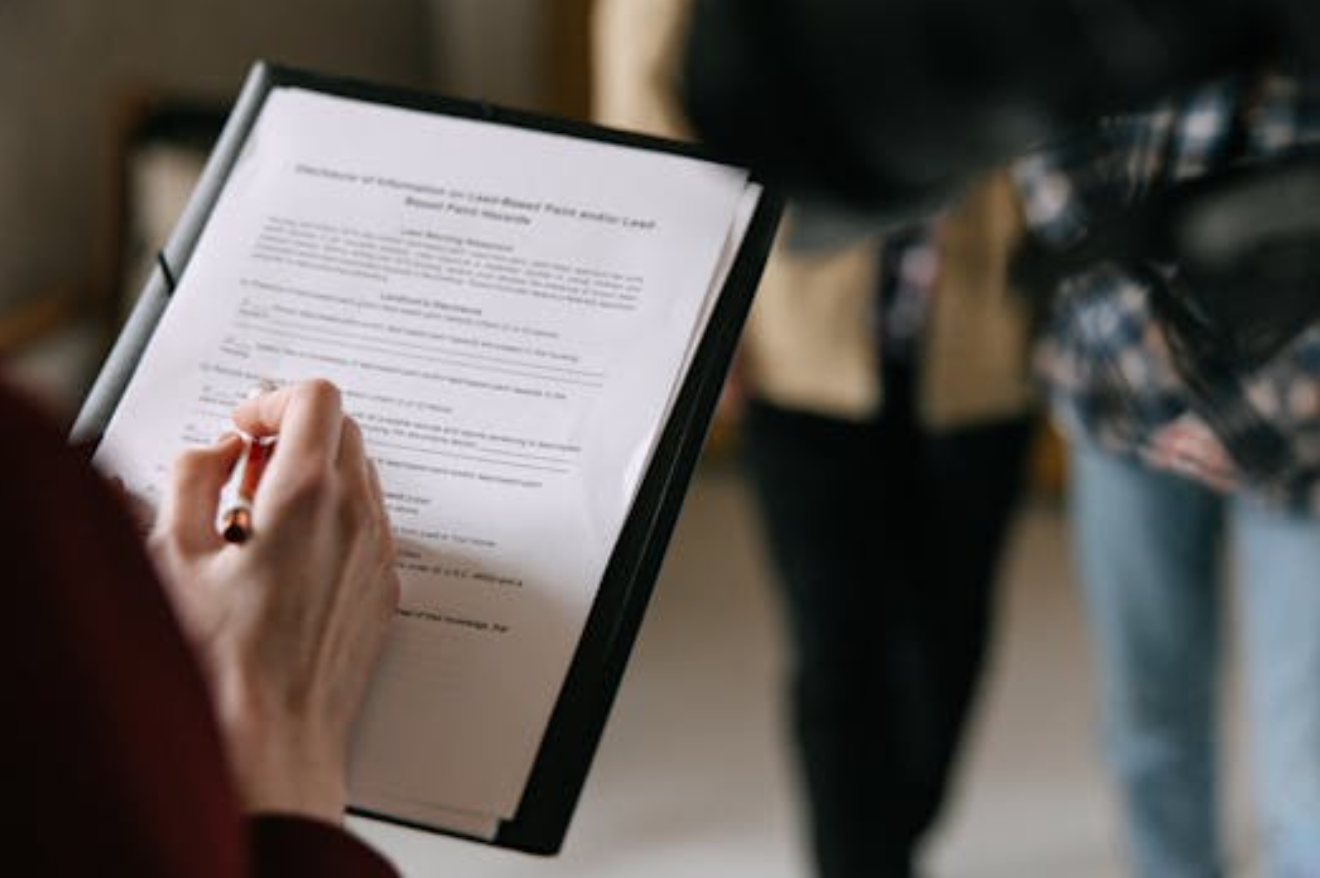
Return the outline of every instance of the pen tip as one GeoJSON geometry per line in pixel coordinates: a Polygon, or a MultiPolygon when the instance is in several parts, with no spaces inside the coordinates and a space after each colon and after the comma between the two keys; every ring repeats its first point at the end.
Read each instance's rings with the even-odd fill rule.
{"type": "Polygon", "coordinates": [[[251,536],[251,524],[250,517],[246,510],[236,510],[230,514],[226,515],[221,533],[224,540],[229,543],[240,544],[246,541],[251,536]]]}

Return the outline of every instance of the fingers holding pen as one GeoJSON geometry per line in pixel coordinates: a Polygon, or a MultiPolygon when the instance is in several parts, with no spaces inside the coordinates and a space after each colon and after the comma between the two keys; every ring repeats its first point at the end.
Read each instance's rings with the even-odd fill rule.
{"type": "Polygon", "coordinates": [[[338,389],[329,381],[316,379],[289,385],[245,401],[236,408],[233,417],[237,427],[257,438],[278,436],[274,451],[257,492],[259,499],[254,505],[254,516],[263,516],[263,505],[293,501],[302,496],[315,501],[337,467],[346,418],[338,389]]]}
{"type": "Polygon", "coordinates": [[[343,411],[339,390],[327,380],[313,380],[286,386],[242,402],[233,413],[236,426],[255,437],[279,436],[253,503],[253,518],[273,521],[283,514],[283,508],[291,504],[335,509],[349,528],[369,524],[373,540],[386,564],[392,562],[394,547],[378,475],[366,453],[364,437],[357,422],[343,411]]]}
{"type": "Polygon", "coordinates": [[[323,378],[288,385],[244,401],[234,410],[233,419],[238,428],[257,438],[279,435],[279,447],[289,449],[283,456],[290,459],[309,460],[319,463],[333,463],[338,457],[342,422],[344,417],[340,392],[334,384],[323,378]]]}
{"type": "Polygon", "coordinates": [[[244,443],[237,435],[231,434],[223,437],[211,446],[187,451],[176,460],[154,529],[158,539],[167,534],[182,550],[197,551],[215,547],[220,540],[214,526],[221,490],[244,449],[244,443]]]}

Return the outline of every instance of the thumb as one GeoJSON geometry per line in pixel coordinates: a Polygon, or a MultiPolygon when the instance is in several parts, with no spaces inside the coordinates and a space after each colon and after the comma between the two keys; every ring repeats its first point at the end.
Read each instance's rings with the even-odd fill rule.
{"type": "Polygon", "coordinates": [[[196,551],[217,548],[223,543],[215,528],[219,494],[243,450],[243,442],[237,435],[227,434],[210,447],[187,450],[176,460],[171,475],[169,488],[164,497],[156,528],[169,534],[182,550],[196,551]]]}

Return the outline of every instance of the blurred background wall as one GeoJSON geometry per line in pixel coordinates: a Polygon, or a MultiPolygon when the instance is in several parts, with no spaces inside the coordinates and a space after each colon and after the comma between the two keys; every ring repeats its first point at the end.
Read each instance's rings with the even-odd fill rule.
{"type": "MultiPolygon", "coordinates": [[[[331,0],[1,0],[0,5],[0,239],[0,354],[15,354],[92,315],[104,316],[125,282],[122,261],[126,224],[124,142],[145,102],[162,99],[223,109],[235,96],[252,61],[261,58],[527,108],[581,115],[586,113],[586,2],[571,0],[331,0]]],[[[66,392],[77,395],[84,376],[78,375],[66,392]]]]}

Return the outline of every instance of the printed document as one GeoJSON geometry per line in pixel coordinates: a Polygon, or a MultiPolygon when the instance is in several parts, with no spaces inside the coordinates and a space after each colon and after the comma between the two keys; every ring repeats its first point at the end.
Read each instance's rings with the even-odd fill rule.
{"type": "Polygon", "coordinates": [[[742,171],[699,159],[329,96],[292,87],[271,92],[98,449],[96,462],[150,501],[160,497],[173,459],[186,447],[215,441],[235,404],[260,382],[325,377],[339,385],[381,474],[397,539],[403,596],[389,644],[354,738],[350,784],[353,803],[484,836],[514,814],[598,585],[758,192],[742,171]]]}

